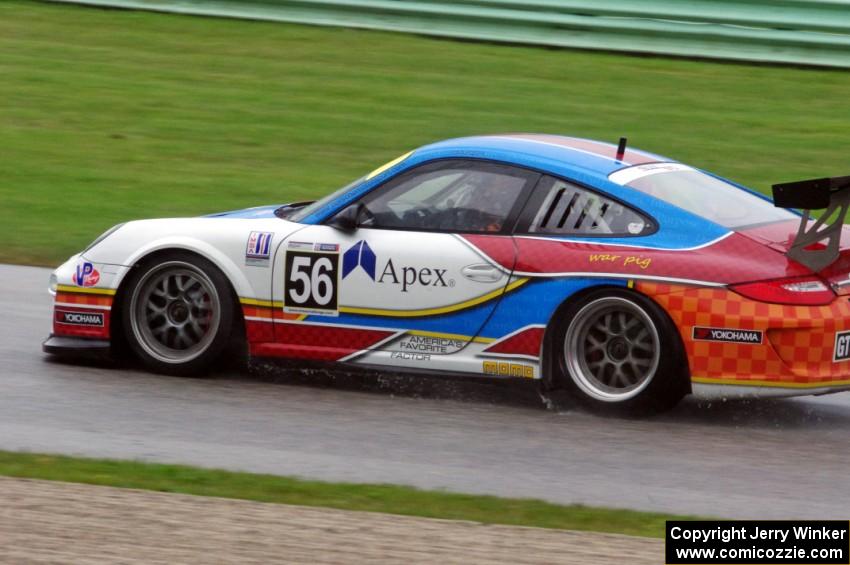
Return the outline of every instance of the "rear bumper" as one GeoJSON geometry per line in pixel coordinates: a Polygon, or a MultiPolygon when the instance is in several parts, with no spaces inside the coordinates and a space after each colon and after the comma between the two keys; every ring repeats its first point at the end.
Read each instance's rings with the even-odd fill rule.
{"type": "Polygon", "coordinates": [[[111,350],[111,346],[108,340],[74,337],[50,335],[47,340],[43,343],[42,348],[44,352],[53,355],[84,357],[108,357],[111,350]]]}
{"type": "Polygon", "coordinates": [[[850,389],[850,301],[847,296],[839,296],[831,304],[820,306],[793,306],[763,303],[746,298],[725,288],[684,287],[676,285],[653,285],[642,283],[637,288],[658,302],[668,313],[678,328],[687,356],[694,392],[707,391],[710,387],[726,396],[788,396],[825,394],[850,389]]]}
{"type": "Polygon", "coordinates": [[[807,387],[797,387],[777,386],[772,383],[768,383],[755,386],[737,381],[731,381],[727,384],[715,381],[708,381],[702,382],[697,379],[692,379],[692,392],[694,396],[704,399],[737,399],[760,398],[784,398],[800,396],[818,396],[844,392],[850,390],[850,385],[819,386],[807,387]]]}

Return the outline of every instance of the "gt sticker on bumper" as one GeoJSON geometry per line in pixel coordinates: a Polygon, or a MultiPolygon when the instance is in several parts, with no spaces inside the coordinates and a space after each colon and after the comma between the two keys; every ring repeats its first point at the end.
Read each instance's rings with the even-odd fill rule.
{"type": "Polygon", "coordinates": [[[95,327],[104,327],[104,313],[77,312],[62,310],[55,310],[56,321],[63,324],[71,325],[95,327]]]}
{"type": "Polygon", "coordinates": [[[844,361],[850,359],[850,331],[843,332],[840,332],[836,334],[834,349],[833,362],[844,361]]]}
{"type": "Polygon", "coordinates": [[[710,341],[745,344],[754,344],[758,345],[763,343],[763,332],[756,330],[745,330],[729,328],[721,328],[703,327],[693,326],[692,339],[700,341],[710,341]]]}

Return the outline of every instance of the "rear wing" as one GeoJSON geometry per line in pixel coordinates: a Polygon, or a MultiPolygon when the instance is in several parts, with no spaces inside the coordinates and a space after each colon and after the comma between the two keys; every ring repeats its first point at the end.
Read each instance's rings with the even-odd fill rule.
{"type": "Polygon", "coordinates": [[[839,256],[839,248],[842,230],[850,205],[850,176],[799,181],[772,185],[774,206],[785,208],[803,208],[803,215],[796,235],[790,248],[786,253],[788,257],[806,266],[815,272],[819,272],[834,262],[839,256]],[[812,223],[811,213],[812,209],[827,209],[820,217],[812,223]]]}

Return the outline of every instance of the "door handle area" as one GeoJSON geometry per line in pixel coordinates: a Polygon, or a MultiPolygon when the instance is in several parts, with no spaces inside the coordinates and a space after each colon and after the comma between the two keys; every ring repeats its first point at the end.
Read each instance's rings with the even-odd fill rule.
{"type": "Polygon", "coordinates": [[[489,283],[497,282],[503,277],[504,273],[499,269],[489,264],[474,264],[462,268],[461,271],[462,275],[468,279],[476,282],[489,283]]]}

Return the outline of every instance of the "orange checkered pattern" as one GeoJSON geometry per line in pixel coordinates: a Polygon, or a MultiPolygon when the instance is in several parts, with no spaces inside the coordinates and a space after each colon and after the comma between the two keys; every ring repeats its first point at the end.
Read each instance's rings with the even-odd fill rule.
{"type": "Polygon", "coordinates": [[[114,296],[81,292],[58,291],[55,297],[54,304],[53,335],[61,336],[80,337],[103,339],[110,339],[111,309],[114,300],[114,296]],[[86,326],[61,323],[60,317],[62,311],[85,313],[102,313],[104,322],[102,326],[86,326]],[[90,308],[96,306],[101,308],[90,308]]]}
{"type": "Polygon", "coordinates": [[[776,386],[850,384],[850,361],[832,362],[836,332],[850,329],[850,300],[840,297],[827,306],[794,306],[769,304],[751,300],[724,288],[702,288],[643,282],[637,282],[635,288],[651,297],[667,311],[680,331],[688,357],[692,378],[705,382],[737,380],[742,384],[763,384],[776,386]],[[693,326],[763,331],[765,338],[762,344],[743,344],[692,340],[693,326]]]}
{"type": "Polygon", "coordinates": [[[83,307],[86,305],[99,306],[112,306],[114,300],[114,296],[82,293],[75,293],[60,291],[55,295],[55,302],[59,303],[74,304],[83,307]]]}

